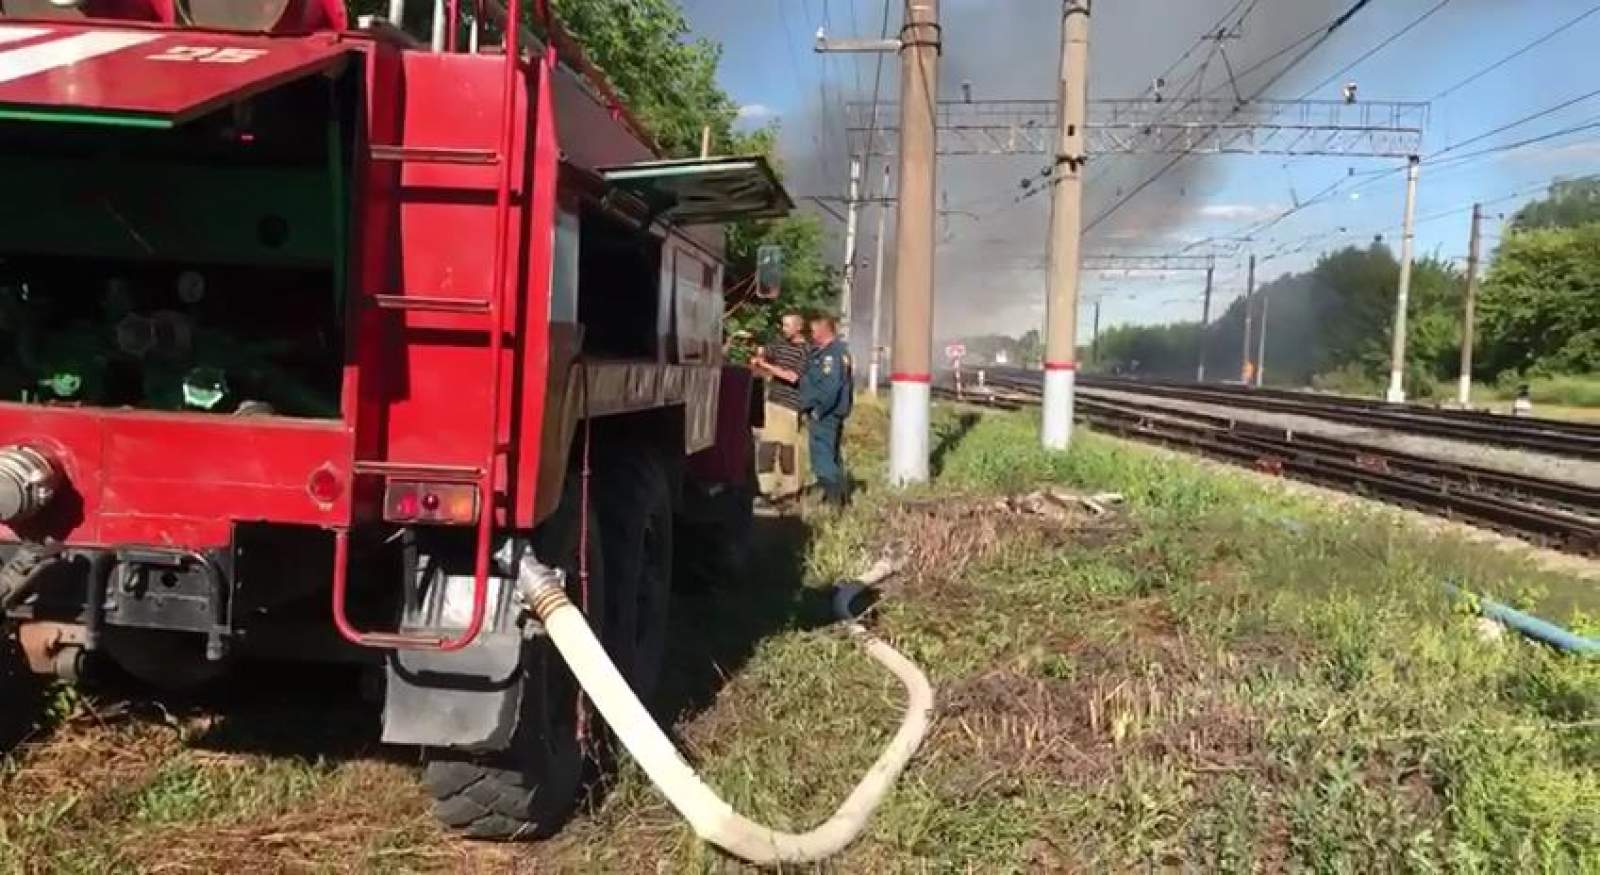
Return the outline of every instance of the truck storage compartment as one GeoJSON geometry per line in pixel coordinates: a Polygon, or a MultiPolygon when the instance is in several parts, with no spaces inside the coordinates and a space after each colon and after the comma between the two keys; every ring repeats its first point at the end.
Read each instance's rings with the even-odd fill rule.
{"type": "Polygon", "coordinates": [[[272,87],[180,123],[174,117],[130,121],[130,115],[81,111],[68,117],[0,108],[0,173],[6,181],[7,209],[0,212],[0,400],[35,404],[326,418],[339,416],[346,315],[345,248],[354,108],[353,69],[337,75],[312,75],[272,87]]]}

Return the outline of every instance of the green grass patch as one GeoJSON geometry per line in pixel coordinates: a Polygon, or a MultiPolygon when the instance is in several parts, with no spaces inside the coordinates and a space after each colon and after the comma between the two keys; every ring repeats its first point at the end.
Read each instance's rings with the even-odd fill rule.
{"type": "MultiPolygon", "coordinates": [[[[858,569],[885,546],[898,545],[910,561],[878,609],[880,629],[929,671],[939,688],[940,718],[921,755],[865,836],[839,863],[847,871],[1261,870],[1586,871],[1600,867],[1600,679],[1594,663],[1576,661],[1507,636],[1490,638],[1439,587],[1444,579],[1580,624],[1587,584],[1534,569],[1525,558],[1455,536],[1415,530],[1392,512],[1357,504],[1328,505],[1193,461],[1080,432],[1070,454],[1043,454],[1032,416],[936,414],[937,481],[911,492],[869,491],[846,515],[812,517],[803,584],[811,590],[858,569]],[[1114,520],[1058,524],[996,509],[996,498],[1051,486],[1127,497],[1114,520]]],[[[800,830],[823,818],[870,762],[898,718],[899,691],[834,632],[797,629],[767,639],[709,710],[690,717],[684,731],[712,784],[757,819],[800,830]]],[[[686,833],[637,775],[628,772],[618,793],[559,844],[532,853],[562,871],[664,864],[679,871],[719,871],[721,859],[686,833]]],[[[855,455],[857,476],[877,478],[882,455],[855,455]]]]}
{"type": "Polygon", "coordinates": [[[1600,407],[1600,374],[1569,374],[1524,378],[1509,374],[1492,385],[1475,384],[1473,388],[1474,398],[1509,402],[1515,398],[1519,387],[1524,384],[1528,385],[1531,399],[1536,405],[1552,405],[1560,407],[1585,408],[1600,407]]]}

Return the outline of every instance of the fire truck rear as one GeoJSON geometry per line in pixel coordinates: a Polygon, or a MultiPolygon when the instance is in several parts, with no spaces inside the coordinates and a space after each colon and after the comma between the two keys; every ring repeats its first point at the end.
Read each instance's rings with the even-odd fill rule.
{"type": "Polygon", "coordinates": [[[6,191],[0,235],[0,588],[5,649],[35,673],[73,678],[108,666],[163,687],[225,683],[230,667],[250,658],[364,663],[383,676],[383,739],[428,750],[427,782],[443,821],[476,837],[538,836],[559,826],[592,776],[587,707],[566,669],[518,603],[508,577],[525,554],[565,571],[570,593],[635,688],[647,696],[659,681],[674,570],[708,572],[734,556],[749,510],[749,379],[722,364],[722,221],[783,214],[790,202],[764,161],[746,157],[667,162],[543,7],[439,4],[430,47],[389,21],[349,22],[338,0],[0,0],[0,167],[6,191]]]}

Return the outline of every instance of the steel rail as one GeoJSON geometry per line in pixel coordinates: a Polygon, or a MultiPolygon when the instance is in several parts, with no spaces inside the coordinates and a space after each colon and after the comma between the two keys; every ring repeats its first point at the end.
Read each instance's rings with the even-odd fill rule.
{"type": "MultiPolygon", "coordinates": [[[[1079,394],[1077,417],[1099,431],[1188,450],[1273,474],[1282,475],[1511,534],[1544,546],[1587,555],[1600,554],[1600,493],[1567,483],[1476,466],[1455,464],[1360,443],[1235,420],[1230,417],[1087,393],[1079,394]]],[[[989,376],[989,393],[964,393],[961,400],[1010,410],[1037,403],[1038,384],[1029,378],[989,376]]],[[[954,399],[955,392],[941,388],[938,395],[954,399]]]]}
{"type": "Polygon", "coordinates": [[[1396,406],[1369,401],[1275,390],[1264,390],[1098,378],[1080,378],[1080,385],[1087,389],[1098,389],[1208,403],[1315,418],[1420,435],[1488,444],[1576,458],[1600,460],[1600,430],[1587,425],[1543,420],[1532,420],[1460,411],[1445,411],[1412,405],[1396,406]]]}

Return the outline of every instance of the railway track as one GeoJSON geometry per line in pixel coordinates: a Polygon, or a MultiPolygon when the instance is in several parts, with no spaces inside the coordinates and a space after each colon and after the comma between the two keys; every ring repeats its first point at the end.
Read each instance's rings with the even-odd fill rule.
{"type": "MultiPolygon", "coordinates": [[[[1227,416],[1183,410],[1087,392],[1078,394],[1076,418],[1103,432],[1193,452],[1272,474],[1286,476],[1514,535],[1540,545],[1584,555],[1600,555],[1600,493],[1571,483],[1444,461],[1343,440],[1235,420],[1227,416]]],[[[963,400],[1010,410],[1038,403],[1038,381],[1015,375],[989,379],[990,393],[965,392],[963,400]]],[[[941,397],[955,397],[953,390],[940,389],[941,397]]]]}
{"type": "MultiPolygon", "coordinates": [[[[1297,414],[1344,423],[1589,460],[1600,460],[1600,427],[1588,424],[1536,418],[1519,418],[1479,412],[1394,404],[1339,396],[1319,396],[1301,392],[1233,386],[1083,377],[1078,384],[1085,389],[1096,389],[1215,404],[1286,414],[1297,414]]],[[[1027,377],[1012,376],[1001,379],[1023,380],[1027,377]]]]}

